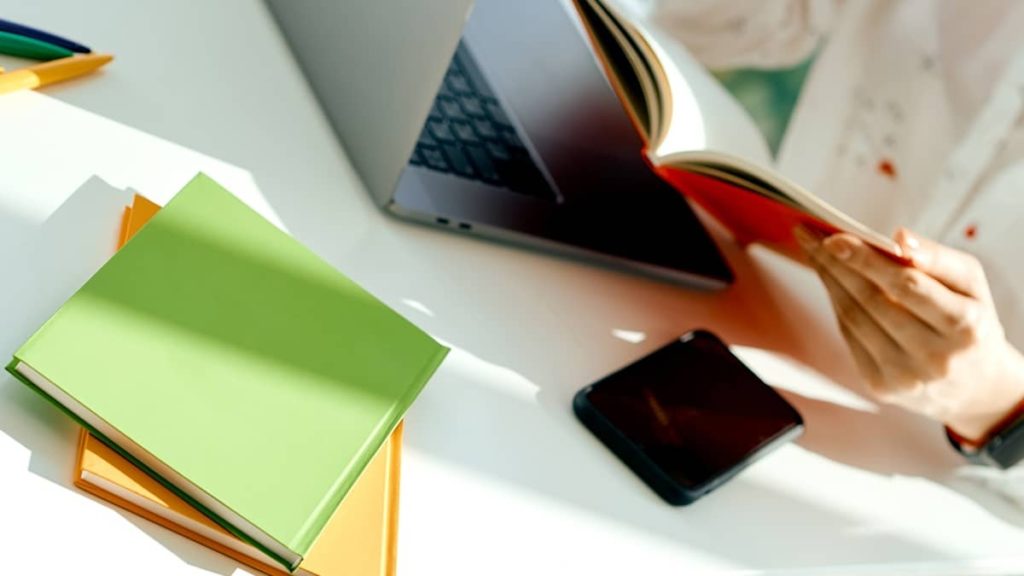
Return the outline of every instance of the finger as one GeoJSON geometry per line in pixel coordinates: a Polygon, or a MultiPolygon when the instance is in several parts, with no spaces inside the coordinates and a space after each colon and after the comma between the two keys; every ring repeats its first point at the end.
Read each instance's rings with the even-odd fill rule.
{"type": "Polygon", "coordinates": [[[810,249],[811,259],[830,274],[860,306],[864,310],[904,349],[911,350],[923,346],[935,346],[940,338],[930,326],[891,299],[876,285],[856,270],[834,257],[824,248],[828,241],[810,249]]]}
{"type": "Polygon", "coordinates": [[[905,229],[900,229],[896,235],[896,240],[910,257],[915,267],[931,276],[949,288],[964,295],[981,300],[988,296],[988,286],[980,263],[971,255],[942,245],[912,233],[905,229]]]}
{"type": "Polygon", "coordinates": [[[940,334],[952,334],[971,321],[976,314],[978,305],[975,300],[956,292],[918,268],[901,265],[884,256],[861,240],[849,234],[836,234],[821,242],[825,250],[834,258],[855,271],[880,288],[892,299],[940,334]]]}
{"type": "Polygon", "coordinates": [[[847,338],[847,342],[856,342],[850,346],[860,367],[862,362],[874,367],[872,371],[865,373],[872,391],[877,397],[889,401],[897,395],[907,392],[914,379],[907,376],[908,372],[905,366],[906,352],[899,345],[860,305],[831,274],[824,270],[818,271],[830,296],[841,330],[847,338]],[[865,360],[857,360],[857,355],[863,356],[865,360]]]}
{"type": "Polygon", "coordinates": [[[879,368],[903,355],[903,351],[898,342],[882,328],[832,275],[828,270],[817,267],[818,272],[828,293],[837,318],[841,327],[845,327],[863,346],[879,368]]]}
{"type": "Polygon", "coordinates": [[[876,394],[883,385],[882,373],[875,360],[853,332],[845,324],[840,324],[840,330],[843,337],[847,344],[856,365],[858,369],[868,383],[870,390],[876,394]]]}

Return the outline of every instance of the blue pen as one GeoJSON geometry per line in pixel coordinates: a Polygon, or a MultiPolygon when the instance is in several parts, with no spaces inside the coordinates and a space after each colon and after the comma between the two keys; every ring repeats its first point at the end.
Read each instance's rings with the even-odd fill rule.
{"type": "Polygon", "coordinates": [[[6,20],[0,19],[0,32],[6,32],[23,36],[64,48],[73,52],[84,53],[91,53],[91,49],[73,41],[36,29],[6,20]]]}

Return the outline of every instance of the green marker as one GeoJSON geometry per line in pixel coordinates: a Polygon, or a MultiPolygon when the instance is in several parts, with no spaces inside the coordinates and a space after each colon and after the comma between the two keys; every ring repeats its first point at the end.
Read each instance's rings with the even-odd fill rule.
{"type": "Polygon", "coordinates": [[[18,57],[42,60],[53,60],[72,56],[74,52],[50,43],[7,32],[0,32],[0,53],[18,57]]]}

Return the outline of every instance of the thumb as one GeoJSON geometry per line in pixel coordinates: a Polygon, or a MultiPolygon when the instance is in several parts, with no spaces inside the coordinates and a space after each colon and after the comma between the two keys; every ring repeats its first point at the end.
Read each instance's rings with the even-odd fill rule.
{"type": "Polygon", "coordinates": [[[931,276],[952,290],[973,298],[982,299],[988,294],[988,288],[982,267],[976,258],[969,254],[945,246],[901,228],[894,238],[912,262],[914,267],[931,276]]]}

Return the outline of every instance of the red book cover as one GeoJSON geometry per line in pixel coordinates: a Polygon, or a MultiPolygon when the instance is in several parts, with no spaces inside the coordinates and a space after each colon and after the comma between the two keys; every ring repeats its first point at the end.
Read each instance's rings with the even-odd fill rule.
{"type": "Polygon", "coordinates": [[[788,256],[802,261],[801,251],[791,232],[798,224],[828,234],[838,232],[836,228],[794,207],[743,188],[708,176],[668,166],[653,166],[654,170],[665,180],[729,229],[738,243],[745,245],[755,242],[761,242],[788,256]]]}

